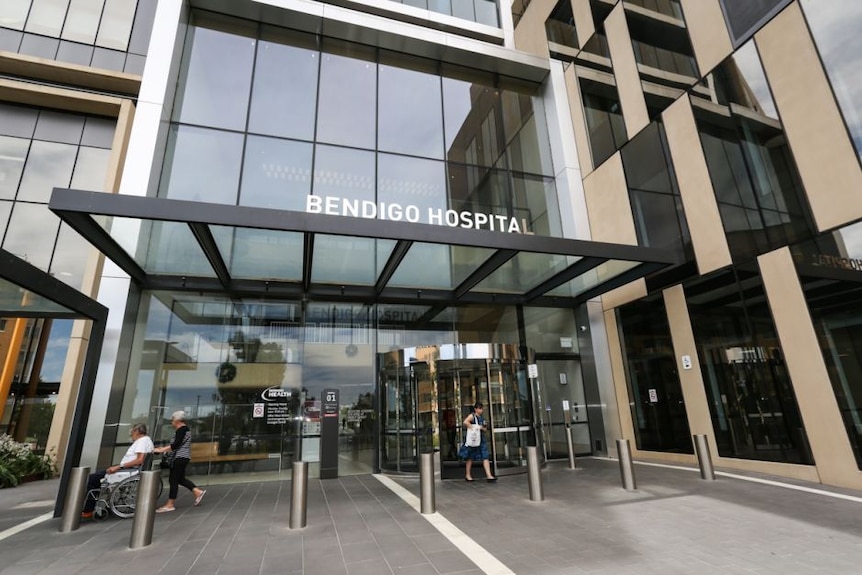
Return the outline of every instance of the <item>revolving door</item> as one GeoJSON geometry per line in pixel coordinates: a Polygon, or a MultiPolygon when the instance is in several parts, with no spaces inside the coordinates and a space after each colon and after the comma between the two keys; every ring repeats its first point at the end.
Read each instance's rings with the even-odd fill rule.
{"type": "Polygon", "coordinates": [[[418,471],[418,454],[439,449],[441,474],[443,478],[463,476],[458,455],[459,446],[464,442],[463,422],[473,404],[481,401],[485,406],[485,417],[490,430],[485,434],[493,473],[502,475],[526,471],[526,446],[543,444],[536,437],[537,431],[533,383],[527,376],[526,366],[516,345],[490,344],[461,344],[410,348],[379,354],[381,401],[381,440],[380,466],[382,470],[409,473],[418,471]]]}

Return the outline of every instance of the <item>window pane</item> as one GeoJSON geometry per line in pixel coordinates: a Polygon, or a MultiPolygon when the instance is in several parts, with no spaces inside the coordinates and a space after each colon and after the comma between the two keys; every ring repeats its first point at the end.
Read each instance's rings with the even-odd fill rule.
{"type": "Polygon", "coordinates": [[[85,118],[82,116],[46,110],[41,110],[38,120],[33,139],[72,144],[77,145],[80,141],[83,129],[85,118]]]}
{"type": "Polygon", "coordinates": [[[93,191],[106,191],[105,186],[109,161],[110,161],[111,151],[105,149],[84,147],[80,147],[79,149],[71,184],[71,188],[75,189],[93,191]]]}
{"type": "Polygon", "coordinates": [[[73,145],[48,142],[33,141],[25,167],[17,199],[36,202],[47,202],[54,187],[69,187],[77,151],[77,147],[73,145]]]}
{"type": "Polygon", "coordinates": [[[251,279],[299,281],[302,277],[302,270],[304,237],[302,233],[217,226],[210,226],[211,230],[219,250],[233,279],[251,279]]]}
{"type": "Polygon", "coordinates": [[[478,23],[487,25],[489,26],[498,27],[497,0],[474,0],[475,8],[475,19],[478,23]]]}
{"type": "MultiPolygon", "coordinates": [[[[377,276],[375,272],[380,262],[377,244],[378,240],[367,238],[345,237],[317,234],[315,238],[312,271],[312,282],[349,284],[360,285],[374,285],[377,276]]],[[[383,240],[387,246],[392,243],[383,240]]]]}
{"type": "Polygon", "coordinates": [[[68,15],[63,28],[62,39],[88,44],[94,44],[105,0],[71,0],[68,15]]]}
{"type": "Polygon", "coordinates": [[[100,25],[96,44],[102,47],[125,51],[127,48],[138,0],[106,0],[105,6],[100,25]]]}
{"type": "Polygon", "coordinates": [[[14,199],[22,173],[24,168],[30,141],[26,139],[0,136],[0,199],[14,199]]]}
{"type": "Polygon", "coordinates": [[[504,105],[504,125],[506,129],[505,137],[508,144],[509,168],[514,171],[553,176],[554,172],[551,157],[550,142],[546,127],[543,107],[539,98],[504,90],[502,97],[504,105]]]}
{"type": "Polygon", "coordinates": [[[49,271],[53,276],[76,289],[82,288],[84,270],[90,253],[94,251],[90,244],[77,233],[65,224],[61,224],[59,235],[49,271]]]}
{"type": "Polygon", "coordinates": [[[6,229],[11,211],[14,204],[10,201],[0,201],[0,239],[5,235],[6,229]]]}
{"type": "Polygon", "coordinates": [[[235,26],[223,25],[220,29],[206,28],[201,26],[190,28],[184,60],[184,72],[181,76],[174,117],[182,122],[239,130],[245,129],[247,111],[256,39],[242,34],[253,30],[239,29],[235,26]]]}
{"type": "Polygon", "coordinates": [[[164,171],[159,193],[161,197],[227,204],[235,204],[237,200],[240,168],[242,157],[243,136],[239,134],[187,126],[173,126],[169,135],[164,171]]]}
{"type": "Polygon", "coordinates": [[[65,18],[69,0],[34,0],[27,22],[25,31],[56,38],[60,36],[60,32],[65,18]]]}
{"type": "MultiPolygon", "coordinates": [[[[321,64],[318,115],[317,141],[373,149],[375,145],[376,109],[376,65],[373,61],[353,58],[332,53],[324,53],[321,64]]],[[[363,52],[360,56],[373,58],[373,54],[363,52]]]]}
{"type": "Polygon", "coordinates": [[[239,205],[253,206],[289,210],[304,211],[306,199],[311,189],[312,144],[257,136],[248,136],[247,139],[239,205]]]}
{"type": "Polygon", "coordinates": [[[758,24],[763,23],[767,16],[790,2],[790,0],[721,0],[733,39],[739,43],[758,30],[758,24]]]}
{"type": "Polygon", "coordinates": [[[486,166],[493,166],[503,149],[501,133],[498,129],[499,93],[493,86],[490,78],[482,77],[460,79],[443,77],[443,86],[446,150],[446,157],[449,161],[486,166]]]}
{"type": "Polygon", "coordinates": [[[444,218],[443,214],[448,206],[446,190],[446,181],[445,166],[444,162],[383,154],[378,154],[378,173],[379,181],[377,197],[378,202],[397,203],[403,207],[409,205],[417,206],[420,213],[420,221],[429,221],[435,218],[440,222],[444,218]]]}
{"type": "Polygon", "coordinates": [[[276,32],[264,36],[258,46],[249,122],[249,132],[311,140],[314,136],[314,124],[320,54],[315,45],[314,37],[276,32]],[[279,42],[278,36],[284,36],[283,42],[300,42],[301,46],[288,45],[279,42]],[[266,40],[271,36],[273,41],[266,40]]]}
{"type": "Polygon", "coordinates": [[[2,13],[0,13],[0,26],[17,30],[23,30],[24,26],[31,4],[31,0],[4,0],[3,5],[2,13]]]}
{"type": "Polygon", "coordinates": [[[328,196],[352,200],[375,200],[375,156],[373,152],[330,146],[318,145],[316,149],[314,172],[314,184],[313,191],[314,195],[324,197],[328,196]]]}
{"type": "Polygon", "coordinates": [[[389,66],[381,64],[379,68],[379,91],[378,116],[379,120],[378,149],[388,151],[433,158],[442,158],[443,150],[443,127],[440,77],[435,74],[389,66]]]}
{"type": "Polygon", "coordinates": [[[60,222],[59,218],[49,211],[46,205],[17,202],[14,206],[2,247],[8,251],[43,270],[48,269],[60,222]]]}
{"type": "Polygon", "coordinates": [[[692,453],[692,445],[686,411],[664,302],[659,293],[659,297],[653,297],[628,304],[618,308],[619,330],[625,354],[626,377],[636,440],[638,449],[652,451],[684,453],[692,453]]]}

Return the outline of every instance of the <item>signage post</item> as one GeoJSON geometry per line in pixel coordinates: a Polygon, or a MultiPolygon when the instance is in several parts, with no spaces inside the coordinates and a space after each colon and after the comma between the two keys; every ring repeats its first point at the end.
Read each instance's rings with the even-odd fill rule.
{"type": "Polygon", "coordinates": [[[339,421],[339,391],[335,389],[323,389],[321,412],[320,443],[320,479],[326,479],[338,478],[339,421]]]}

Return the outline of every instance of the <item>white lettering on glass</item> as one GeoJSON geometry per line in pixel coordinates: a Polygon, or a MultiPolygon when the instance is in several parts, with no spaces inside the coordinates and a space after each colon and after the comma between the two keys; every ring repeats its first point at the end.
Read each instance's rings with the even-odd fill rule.
{"type": "Polygon", "coordinates": [[[332,196],[320,196],[308,195],[306,201],[306,213],[345,216],[394,221],[406,221],[412,223],[424,223],[433,225],[531,235],[534,233],[529,229],[527,219],[505,215],[437,208],[426,208],[424,212],[416,205],[410,205],[343,198],[332,196]],[[425,221],[421,218],[425,213],[425,221]]]}

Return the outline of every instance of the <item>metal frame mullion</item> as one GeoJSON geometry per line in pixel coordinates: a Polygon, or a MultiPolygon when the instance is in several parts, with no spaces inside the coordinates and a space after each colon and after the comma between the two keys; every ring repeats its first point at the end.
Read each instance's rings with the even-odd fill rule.
{"type": "Polygon", "coordinates": [[[229,288],[231,281],[230,273],[212,234],[209,226],[199,223],[189,222],[188,225],[220,282],[224,288],[229,288]]]}
{"type": "Polygon", "coordinates": [[[314,250],[315,234],[311,233],[304,233],[303,252],[302,283],[303,291],[308,291],[311,284],[311,280],[313,264],[313,256],[314,250]]]}
{"type": "Polygon", "coordinates": [[[663,267],[661,264],[651,263],[644,263],[636,267],[595,286],[589,290],[577,295],[578,301],[585,301],[603,294],[611,290],[643,277],[663,267]]]}
{"type": "Polygon", "coordinates": [[[519,253],[517,250],[501,250],[494,253],[469,276],[456,287],[453,293],[456,298],[460,298],[470,290],[519,253]]]}
{"type": "Polygon", "coordinates": [[[557,274],[535,287],[525,294],[524,298],[525,302],[529,302],[534,299],[588,271],[606,262],[608,259],[593,257],[581,259],[557,274]]]}
{"type": "Polygon", "coordinates": [[[379,295],[387,285],[392,276],[407,254],[413,243],[412,241],[398,241],[391,253],[388,259],[376,281],[374,289],[376,294],[379,295]]]}

